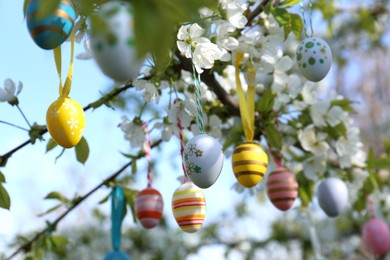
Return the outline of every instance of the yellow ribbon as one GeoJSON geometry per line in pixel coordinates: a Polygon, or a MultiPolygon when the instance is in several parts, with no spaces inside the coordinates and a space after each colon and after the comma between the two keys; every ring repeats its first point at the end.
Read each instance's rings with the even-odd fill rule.
{"type": "Polygon", "coordinates": [[[255,82],[256,72],[251,62],[249,62],[247,74],[248,75],[247,79],[248,87],[246,98],[245,96],[240,78],[240,65],[243,59],[243,53],[237,53],[235,59],[235,71],[237,90],[239,102],[240,113],[245,136],[246,136],[246,141],[249,142],[253,141],[254,133],[254,112],[255,82]]]}
{"type": "Polygon", "coordinates": [[[71,88],[73,73],[73,69],[74,49],[74,44],[75,32],[73,29],[70,36],[71,47],[71,51],[70,64],[68,74],[64,85],[62,85],[62,72],[61,74],[62,67],[62,63],[61,56],[62,58],[61,51],[61,45],[54,49],[54,56],[57,72],[58,73],[60,82],[59,83],[59,95],[62,97],[68,97],[71,88]]]}

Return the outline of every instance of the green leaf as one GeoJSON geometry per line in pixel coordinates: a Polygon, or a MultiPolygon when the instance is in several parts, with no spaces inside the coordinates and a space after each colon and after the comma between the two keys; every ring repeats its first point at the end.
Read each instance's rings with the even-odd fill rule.
{"type": "Polygon", "coordinates": [[[0,183],[5,183],[6,181],[4,174],[0,171],[0,183]]]}
{"type": "Polygon", "coordinates": [[[137,221],[135,210],[135,198],[138,192],[137,190],[129,189],[125,187],[122,186],[124,193],[125,199],[127,204],[130,208],[132,213],[134,223],[138,222],[137,221]]]}
{"type": "Polygon", "coordinates": [[[51,192],[43,199],[51,199],[58,200],[64,203],[68,203],[71,201],[60,193],[58,192],[51,192]]]}
{"type": "Polygon", "coordinates": [[[307,207],[312,200],[312,199],[314,195],[314,182],[308,179],[304,176],[303,172],[300,172],[300,173],[296,175],[299,186],[298,193],[303,207],[307,207]]]}
{"type": "Polygon", "coordinates": [[[83,164],[86,162],[89,156],[89,147],[87,142],[85,138],[83,136],[82,138],[78,144],[76,145],[75,150],[77,161],[78,161],[83,164]]]}
{"type": "Polygon", "coordinates": [[[51,241],[54,247],[54,251],[57,252],[55,253],[61,256],[66,256],[66,248],[69,242],[67,237],[58,235],[54,236],[51,236],[51,241]]]}
{"type": "Polygon", "coordinates": [[[53,140],[55,139],[50,138],[46,146],[46,153],[50,151],[55,148],[58,144],[53,140]]]}
{"type": "Polygon", "coordinates": [[[302,19],[300,15],[292,13],[290,13],[290,17],[291,29],[297,39],[299,39],[302,31],[304,27],[304,24],[302,19]]]}
{"type": "Polygon", "coordinates": [[[54,12],[58,7],[61,1],[62,0],[38,0],[38,7],[37,18],[40,19],[41,19],[49,15],[54,13],[54,12]]]}
{"type": "Polygon", "coordinates": [[[340,123],[333,127],[332,126],[328,126],[325,128],[327,133],[335,140],[338,140],[339,137],[342,136],[346,137],[347,133],[347,129],[344,123],[340,123]]]}
{"type": "Polygon", "coordinates": [[[110,199],[111,192],[102,199],[97,203],[99,204],[103,204],[108,201],[109,197],[110,199]]]}
{"type": "Polygon", "coordinates": [[[367,168],[370,169],[374,169],[375,167],[375,157],[374,152],[372,148],[370,148],[368,152],[367,159],[367,168]]]}
{"type": "Polygon", "coordinates": [[[39,125],[36,123],[34,123],[31,127],[30,131],[29,129],[29,134],[32,145],[33,143],[34,145],[37,139],[42,140],[44,140],[42,135],[44,132],[46,128],[44,125],[39,125]]]}
{"type": "Polygon", "coordinates": [[[37,215],[39,217],[41,217],[50,213],[56,210],[62,206],[62,204],[59,204],[49,209],[44,212],[37,215]]]}
{"type": "Polygon", "coordinates": [[[275,124],[271,123],[269,123],[265,125],[265,131],[267,135],[267,140],[273,148],[280,149],[282,145],[281,138],[279,133],[275,126],[275,124]]]}
{"type": "Polygon", "coordinates": [[[339,99],[337,100],[332,100],[330,104],[332,108],[332,106],[337,106],[341,107],[344,111],[352,113],[356,113],[355,109],[351,106],[355,102],[348,99],[339,99]]]}
{"type": "Polygon", "coordinates": [[[1,183],[0,186],[0,207],[9,210],[11,203],[9,195],[7,191],[1,183]]]}
{"type": "Polygon", "coordinates": [[[256,110],[262,114],[263,115],[265,115],[271,112],[273,108],[275,95],[272,90],[271,88],[268,88],[261,96],[259,100],[256,104],[256,110]]]}
{"type": "Polygon", "coordinates": [[[286,1],[282,1],[279,5],[280,6],[288,7],[290,6],[297,5],[295,4],[300,3],[301,0],[284,0],[286,1]]]}
{"type": "Polygon", "coordinates": [[[132,174],[135,174],[137,171],[137,160],[133,160],[131,166],[131,170],[132,174]]]}

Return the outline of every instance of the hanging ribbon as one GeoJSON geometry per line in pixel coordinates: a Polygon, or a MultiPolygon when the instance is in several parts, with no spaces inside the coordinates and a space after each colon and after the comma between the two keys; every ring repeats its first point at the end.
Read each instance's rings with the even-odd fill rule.
{"type": "Polygon", "coordinates": [[[307,25],[305,16],[304,5],[304,0],[301,0],[300,2],[302,18],[304,25],[304,32],[306,37],[312,37],[314,33],[313,27],[312,16],[312,0],[309,0],[309,16],[310,30],[310,34],[308,34],[307,29],[307,25]]]}
{"type": "Polygon", "coordinates": [[[143,122],[142,125],[146,135],[146,139],[144,145],[145,155],[147,159],[148,167],[147,179],[148,181],[148,187],[150,188],[152,184],[152,180],[151,161],[151,157],[150,153],[151,151],[151,141],[150,136],[148,131],[146,122],[143,122]]]}
{"type": "Polygon", "coordinates": [[[240,113],[245,136],[246,136],[246,141],[249,142],[253,141],[254,135],[254,104],[255,88],[255,84],[256,72],[251,62],[249,62],[249,66],[247,70],[248,76],[248,89],[246,97],[245,96],[240,78],[240,65],[243,59],[243,53],[237,53],[235,61],[235,75],[236,79],[237,91],[239,102],[240,113]]]}
{"type": "Polygon", "coordinates": [[[200,82],[200,76],[197,72],[193,63],[192,65],[195,87],[196,102],[197,108],[197,120],[200,133],[200,134],[204,134],[205,130],[204,132],[203,112],[202,103],[201,97],[200,82]]]}
{"type": "Polygon", "coordinates": [[[71,48],[71,53],[69,70],[64,85],[62,83],[62,62],[61,45],[54,49],[54,56],[57,72],[58,73],[60,82],[59,83],[59,95],[62,97],[68,97],[71,88],[73,73],[73,68],[74,50],[74,46],[75,32],[73,29],[70,36],[71,48]]]}

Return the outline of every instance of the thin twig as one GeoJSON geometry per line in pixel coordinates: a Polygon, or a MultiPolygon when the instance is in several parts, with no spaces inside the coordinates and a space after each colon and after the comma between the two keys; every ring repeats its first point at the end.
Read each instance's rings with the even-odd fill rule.
{"type": "Polygon", "coordinates": [[[30,123],[25,115],[19,106],[20,105],[16,105],[16,106],[26,122],[31,129],[32,127],[30,123]]]}
{"type": "MultiPolygon", "coordinates": [[[[59,222],[63,219],[80,204],[102,187],[110,182],[115,180],[123,171],[133,163],[133,159],[131,161],[125,164],[118,170],[114,173],[105,179],[92,189],[83,196],[78,199],[74,200],[70,207],[58,217],[56,218],[54,222],[50,223],[50,225],[38,233],[30,240],[22,245],[17,249],[9,256],[5,259],[7,260],[11,259],[23,251],[27,251],[32,245],[36,241],[41,237],[48,233],[52,232],[52,228],[57,226],[59,222]]],[[[160,139],[151,145],[151,149],[161,144],[162,140],[160,139]]],[[[142,151],[137,155],[136,160],[144,156],[144,152],[142,151]]]]}
{"type": "Polygon", "coordinates": [[[252,12],[247,15],[247,21],[248,19],[247,25],[250,25],[254,19],[255,18],[262,12],[263,12],[265,7],[270,1],[271,0],[263,0],[252,12]]]}
{"type": "Polygon", "coordinates": [[[28,132],[29,130],[20,126],[14,124],[4,121],[0,120],[0,123],[4,124],[17,128],[28,132]]]}

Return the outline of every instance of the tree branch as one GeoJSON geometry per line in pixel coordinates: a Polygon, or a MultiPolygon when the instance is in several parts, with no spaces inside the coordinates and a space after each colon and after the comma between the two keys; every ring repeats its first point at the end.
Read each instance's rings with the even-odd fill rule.
{"type": "MultiPolygon", "coordinates": [[[[89,104],[82,109],[85,111],[87,111],[94,107],[93,103],[94,104],[103,103],[112,99],[128,89],[133,87],[133,86],[132,82],[131,82],[127,84],[117,89],[116,89],[112,92],[105,95],[96,101],[89,104]]],[[[7,160],[16,152],[18,151],[27,145],[31,143],[31,139],[29,139],[24,142],[8,152],[0,156],[0,165],[5,165],[7,160]]],[[[46,127],[45,127],[40,133],[40,135],[45,135],[48,131],[46,127]]]]}
{"type": "Polygon", "coordinates": [[[248,21],[246,25],[247,26],[251,24],[254,19],[255,18],[263,11],[265,7],[270,1],[271,0],[263,0],[254,10],[247,15],[247,19],[248,21]]]}
{"type": "MultiPolygon", "coordinates": [[[[132,164],[134,160],[132,160],[125,164],[118,170],[114,173],[105,179],[100,183],[88,192],[83,196],[78,199],[74,200],[70,207],[58,217],[47,227],[38,233],[30,240],[22,245],[11,254],[6,260],[10,260],[21,252],[24,251],[28,251],[29,248],[31,248],[32,244],[47,233],[52,233],[52,228],[57,226],[59,222],[63,219],[80,204],[102,187],[108,183],[115,180],[124,170],[132,164]]],[[[151,149],[161,144],[162,140],[160,139],[151,145],[151,149]]],[[[142,151],[137,155],[135,160],[140,158],[144,156],[144,152],[142,151]]]]}

